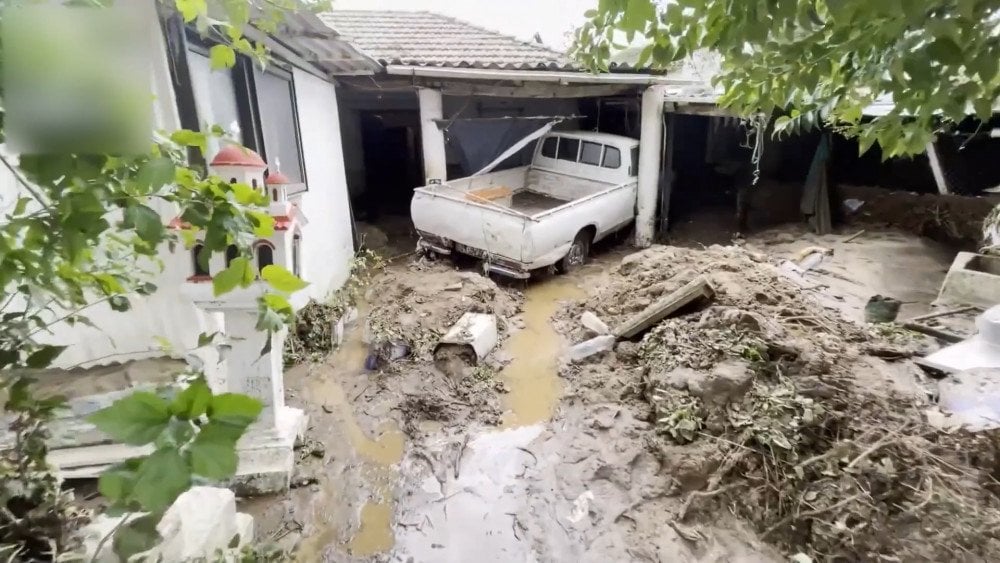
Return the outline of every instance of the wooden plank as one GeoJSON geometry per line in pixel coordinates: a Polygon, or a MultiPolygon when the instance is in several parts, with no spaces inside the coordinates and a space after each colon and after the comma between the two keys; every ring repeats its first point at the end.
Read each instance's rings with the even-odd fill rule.
{"type": "Polygon", "coordinates": [[[976,311],[982,311],[982,308],[977,306],[966,306],[960,308],[947,310],[923,315],[909,319],[907,323],[914,323],[931,319],[976,311]]]}
{"type": "Polygon", "coordinates": [[[949,332],[917,323],[911,322],[906,322],[902,326],[909,330],[922,333],[948,342],[955,343],[961,342],[966,339],[965,337],[949,332]]]}
{"type": "Polygon", "coordinates": [[[679,289],[656,301],[623,323],[613,333],[618,338],[630,338],[642,333],[687,305],[699,300],[714,298],[715,291],[705,276],[699,276],[679,289]]]}

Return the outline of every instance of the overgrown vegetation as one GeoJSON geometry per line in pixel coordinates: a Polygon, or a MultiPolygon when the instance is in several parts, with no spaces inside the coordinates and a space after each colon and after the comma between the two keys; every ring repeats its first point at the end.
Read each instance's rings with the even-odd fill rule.
{"type": "Polygon", "coordinates": [[[333,293],[325,303],[313,301],[296,313],[294,322],[291,326],[285,343],[284,360],[287,366],[297,365],[301,363],[323,361],[334,349],[334,325],[350,311],[361,303],[365,292],[376,275],[385,270],[385,261],[376,253],[367,249],[362,249],[355,254],[350,263],[348,278],[342,287],[333,293]]]}
{"type": "Polygon", "coordinates": [[[983,121],[989,121],[1000,94],[1000,43],[995,28],[1000,6],[995,0],[904,0],[873,2],[866,0],[793,0],[774,2],[735,2],[731,0],[682,0],[660,3],[649,0],[602,0],[586,16],[590,19],[577,33],[573,53],[592,68],[607,68],[613,54],[627,47],[642,47],[637,63],[662,68],[704,49],[721,57],[721,69],[715,80],[724,92],[719,102],[743,117],[778,115],[773,130],[779,133],[811,128],[825,123],[848,136],[857,137],[863,152],[877,142],[884,157],[923,153],[935,134],[963,121],[970,112],[983,121]],[[885,114],[871,119],[863,117],[864,110],[875,101],[887,102],[885,114]]]}

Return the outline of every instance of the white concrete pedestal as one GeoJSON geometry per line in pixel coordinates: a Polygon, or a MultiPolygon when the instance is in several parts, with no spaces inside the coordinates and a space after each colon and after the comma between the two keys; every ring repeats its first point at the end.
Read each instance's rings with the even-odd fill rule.
{"type": "Polygon", "coordinates": [[[287,330],[269,334],[257,330],[257,298],[266,291],[266,286],[259,282],[246,289],[238,289],[217,298],[211,293],[211,284],[188,284],[187,291],[196,305],[210,312],[222,313],[222,331],[231,346],[222,361],[225,389],[212,389],[216,393],[230,392],[247,395],[260,401],[263,407],[257,421],[249,427],[237,446],[239,461],[236,474],[228,486],[243,497],[284,491],[288,489],[295,463],[294,446],[306,430],[306,417],[303,410],[285,406],[284,396],[282,351],[287,330]],[[261,354],[269,337],[271,341],[268,353],[261,354]]]}
{"type": "Polygon", "coordinates": [[[236,474],[230,482],[228,487],[241,496],[250,496],[283,491],[289,488],[295,461],[294,447],[304,434],[307,424],[307,418],[301,409],[283,406],[276,413],[276,427],[265,430],[250,429],[243,437],[238,444],[239,463],[236,474]]]}

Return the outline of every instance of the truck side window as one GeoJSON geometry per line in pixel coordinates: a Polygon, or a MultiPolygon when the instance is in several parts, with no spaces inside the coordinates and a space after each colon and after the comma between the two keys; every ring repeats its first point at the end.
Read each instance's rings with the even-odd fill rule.
{"type": "Polygon", "coordinates": [[[603,145],[593,142],[583,141],[580,157],[580,162],[586,164],[598,166],[600,165],[603,145]]]}
{"type": "Polygon", "coordinates": [[[559,144],[558,149],[558,158],[564,160],[573,161],[573,162],[577,161],[580,143],[578,139],[572,139],[563,137],[559,144]]]}
{"type": "Polygon", "coordinates": [[[621,166],[621,157],[620,150],[615,147],[607,146],[605,150],[602,167],[616,169],[621,166]]]}
{"type": "Polygon", "coordinates": [[[552,136],[545,139],[542,146],[541,155],[548,158],[556,158],[558,141],[558,137],[552,136]]]}

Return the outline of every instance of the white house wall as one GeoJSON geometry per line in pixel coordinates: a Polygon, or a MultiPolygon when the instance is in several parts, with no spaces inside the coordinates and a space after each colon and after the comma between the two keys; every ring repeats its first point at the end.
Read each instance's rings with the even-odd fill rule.
{"type": "Polygon", "coordinates": [[[324,299],[347,280],[350,261],[353,255],[353,239],[344,161],[336,94],[334,85],[307,73],[295,70],[294,77],[308,188],[299,201],[300,208],[309,222],[303,229],[301,252],[304,276],[310,283],[308,290],[313,299],[324,299]]]}
{"type": "MultiPolygon", "coordinates": [[[[165,245],[158,255],[165,268],[153,281],[159,290],[150,297],[130,296],[132,310],[122,313],[113,311],[105,304],[96,304],[84,311],[96,327],[56,325],[45,340],[69,346],[57,360],[54,367],[86,367],[165,355],[160,342],[169,342],[169,355],[180,357],[195,347],[199,332],[215,332],[222,325],[216,315],[198,310],[180,289],[192,271],[191,252],[179,247],[172,254],[165,245]]],[[[310,282],[308,293],[313,299],[323,299],[346,281],[353,250],[353,243],[335,90],[333,85],[309,74],[296,71],[294,76],[308,188],[298,203],[310,223],[303,228],[300,254],[303,277],[310,282]]],[[[158,52],[151,83],[157,98],[155,113],[158,127],[167,131],[179,128],[176,108],[162,36],[155,33],[158,52]]],[[[10,172],[4,167],[0,173],[0,210],[16,200],[17,184],[10,172]]],[[[177,210],[164,203],[158,209],[165,223],[177,215],[177,210]]]]}

